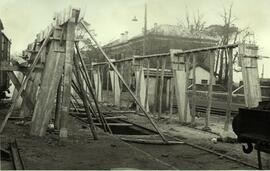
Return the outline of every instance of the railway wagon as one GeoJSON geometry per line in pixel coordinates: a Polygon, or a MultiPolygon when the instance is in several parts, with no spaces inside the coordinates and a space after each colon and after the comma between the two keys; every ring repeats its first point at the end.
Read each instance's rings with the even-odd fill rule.
{"type": "MultiPolygon", "coordinates": [[[[10,62],[10,47],[11,43],[9,39],[7,37],[3,32],[3,26],[0,18],[0,63],[4,62],[5,61],[10,62]]],[[[6,72],[0,70],[0,99],[3,98],[5,98],[5,91],[8,91],[9,85],[10,87],[9,78],[6,72]]]]}

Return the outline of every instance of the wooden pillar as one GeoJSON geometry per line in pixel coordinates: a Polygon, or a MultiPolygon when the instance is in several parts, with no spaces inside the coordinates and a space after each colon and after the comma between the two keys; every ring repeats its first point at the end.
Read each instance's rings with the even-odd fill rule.
{"type": "Polygon", "coordinates": [[[174,83],[174,79],[173,76],[170,80],[170,89],[169,93],[170,97],[170,103],[169,101],[170,107],[169,106],[170,109],[170,119],[172,119],[173,109],[174,102],[175,88],[174,83]]]}
{"type": "Polygon", "coordinates": [[[239,48],[239,57],[240,61],[239,66],[243,67],[242,68],[242,75],[244,87],[244,91],[246,107],[250,108],[255,107],[257,107],[259,103],[262,99],[261,96],[261,92],[259,76],[258,69],[258,62],[257,64],[258,57],[257,53],[259,48],[255,45],[249,44],[240,44],[238,48],[239,48]]]}
{"type": "Polygon", "coordinates": [[[153,112],[157,112],[158,100],[157,101],[158,97],[158,92],[159,78],[159,73],[160,63],[159,59],[160,60],[158,56],[156,62],[157,62],[156,73],[155,85],[154,96],[154,101],[153,112]]]}
{"type": "Polygon", "coordinates": [[[114,71],[109,71],[110,73],[111,82],[113,94],[114,96],[114,105],[116,106],[120,106],[120,97],[121,93],[120,90],[119,79],[117,75],[114,71]]]}
{"type": "Polygon", "coordinates": [[[192,56],[193,59],[192,64],[192,69],[193,67],[192,72],[192,117],[191,122],[193,126],[195,124],[196,108],[196,68],[195,70],[196,66],[196,57],[194,53],[192,56]]]}
{"type": "Polygon", "coordinates": [[[229,49],[227,49],[228,57],[228,79],[227,86],[228,90],[227,99],[226,118],[224,127],[224,131],[228,131],[229,129],[230,122],[231,118],[232,99],[232,94],[233,78],[233,62],[232,64],[233,56],[233,49],[231,48],[229,49]]]}
{"type": "Polygon", "coordinates": [[[76,23],[76,10],[71,11],[73,12],[72,16],[66,24],[66,42],[65,61],[64,68],[63,85],[62,104],[61,118],[60,121],[60,130],[59,135],[60,139],[62,138],[66,138],[67,136],[67,126],[69,113],[71,92],[72,69],[73,64],[74,46],[75,35],[76,23]]]}
{"type": "Polygon", "coordinates": [[[185,57],[185,64],[186,78],[185,77],[186,81],[185,92],[186,96],[185,100],[184,113],[184,122],[187,122],[187,111],[189,107],[190,109],[189,102],[189,98],[188,94],[189,95],[188,91],[189,81],[190,61],[190,56],[187,54],[185,57]]]}
{"type": "Polygon", "coordinates": [[[171,79],[167,79],[166,84],[166,101],[165,106],[168,110],[169,107],[170,101],[170,89],[171,79]]]}
{"type": "Polygon", "coordinates": [[[148,113],[149,111],[149,107],[148,102],[145,102],[146,98],[146,81],[144,75],[144,71],[142,67],[140,70],[141,71],[136,71],[136,83],[138,83],[138,88],[137,90],[138,96],[137,96],[141,104],[146,110],[148,113]]]}
{"type": "Polygon", "coordinates": [[[101,94],[102,85],[101,80],[100,73],[98,68],[95,68],[97,69],[93,71],[93,76],[95,88],[95,93],[97,97],[98,102],[102,101],[101,94]]]}
{"type": "Polygon", "coordinates": [[[145,94],[145,102],[144,100],[145,104],[144,105],[148,107],[147,113],[148,111],[149,113],[149,105],[148,101],[149,97],[149,82],[150,68],[150,60],[148,57],[147,61],[147,65],[146,76],[146,83],[145,87],[146,85],[145,94]]]}
{"type": "Polygon", "coordinates": [[[158,117],[159,119],[161,118],[162,110],[163,100],[163,96],[164,80],[164,76],[166,64],[166,57],[164,57],[160,60],[162,61],[161,64],[161,70],[160,77],[159,92],[159,104],[158,117]]]}
{"type": "Polygon", "coordinates": [[[215,57],[215,53],[211,51],[210,53],[209,51],[210,65],[209,82],[208,89],[207,106],[205,120],[205,125],[203,129],[206,130],[211,130],[209,126],[211,110],[212,106],[212,102],[213,86],[214,69],[215,57]]]}
{"type": "MultiPolygon", "coordinates": [[[[60,42],[56,40],[52,40],[47,57],[45,66],[44,68],[42,80],[37,100],[35,106],[33,114],[31,127],[30,131],[30,135],[37,136],[43,136],[45,135],[48,124],[51,117],[53,106],[57,90],[58,85],[63,71],[65,57],[65,53],[63,53],[64,49],[60,46],[60,42]]],[[[60,39],[61,30],[58,29],[60,28],[56,28],[53,35],[55,39],[60,39]]]]}
{"type": "MultiPolygon", "coordinates": [[[[172,67],[174,81],[175,87],[175,91],[177,103],[179,119],[180,123],[184,121],[184,117],[185,103],[187,97],[185,92],[186,82],[186,75],[184,58],[183,56],[179,57],[175,55],[177,53],[183,51],[181,50],[171,49],[170,51],[170,55],[172,67]]],[[[187,113],[186,122],[190,122],[191,120],[189,104],[189,101],[187,106],[188,106],[186,110],[187,113]]]]}
{"type": "MultiPolygon", "coordinates": [[[[143,67],[143,65],[142,61],[134,61],[133,64],[135,73],[136,85],[136,94],[137,98],[140,102],[142,106],[146,109],[147,112],[149,112],[149,107],[148,102],[145,101],[149,98],[146,98],[146,90],[147,86],[146,84],[145,75],[143,67]]],[[[139,107],[137,104],[137,109],[139,109],[139,107]]],[[[148,95],[148,92],[147,93],[148,95]]]]}

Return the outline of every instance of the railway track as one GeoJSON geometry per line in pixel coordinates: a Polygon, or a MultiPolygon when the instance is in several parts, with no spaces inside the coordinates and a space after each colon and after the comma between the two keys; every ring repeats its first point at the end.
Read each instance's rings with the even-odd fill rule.
{"type": "MultiPolygon", "coordinates": [[[[108,124],[113,123],[124,123],[127,125],[125,126],[117,126],[117,124],[112,125],[111,127],[113,134],[117,134],[115,135],[122,134],[126,131],[126,135],[130,134],[131,135],[158,135],[158,132],[154,130],[133,122],[131,122],[122,118],[117,118],[119,119],[113,119],[107,120],[108,124]]],[[[258,169],[258,167],[248,163],[235,158],[228,155],[225,155],[219,152],[206,148],[202,146],[187,142],[184,142],[183,145],[186,145],[191,147],[194,148],[216,155],[218,157],[222,156],[222,157],[227,159],[252,168],[254,169],[258,169]]],[[[167,139],[172,139],[175,141],[183,142],[183,140],[168,134],[164,134],[167,139]]],[[[88,123],[86,119],[84,119],[84,117],[81,113],[78,117],[74,114],[71,115],[77,118],[77,119],[86,124],[88,123]]],[[[111,117],[111,115],[107,114],[106,115],[107,117],[111,117]]]]}

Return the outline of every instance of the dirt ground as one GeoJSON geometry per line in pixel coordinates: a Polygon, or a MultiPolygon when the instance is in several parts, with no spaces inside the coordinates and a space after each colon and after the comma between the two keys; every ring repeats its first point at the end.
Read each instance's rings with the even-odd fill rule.
{"type": "MultiPolygon", "coordinates": [[[[80,122],[72,118],[69,120],[69,136],[64,145],[61,147],[58,143],[58,135],[54,133],[47,133],[45,137],[41,138],[33,137],[29,136],[29,125],[18,125],[14,123],[17,121],[9,121],[1,137],[1,146],[5,148],[9,140],[13,138],[17,139],[18,144],[26,169],[85,169],[109,169],[113,170],[122,169],[159,169],[157,170],[172,169],[255,169],[227,159],[222,156],[218,156],[185,144],[175,145],[156,145],[129,143],[122,141],[117,136],[113,136],[103,133],[100,129],[98,132],[99,140],[95,141],[92,137],[90,132],[87,128],[83,128],[80,122]]],[[[177,124],[168,124],[164,121],[159,121],[159,127],[165,132],[175,136],[186,142],[192,142],[218,151],[225,154],[230,154],[235,157],[231,149],[231,144],[221,143],[214,144],[208,139],[214,135],[203,132],[177,124]]],[[[143,125],[150,126],[145,119],[136,115],[128,115],[128,119],[134,121],[143,125]]],[[[0,110],[0,119],[2,121],[7,111],[7,108],[0,110]]],[[[237,150],[240,145],[233,144],[237,150]]],[[[9,169],[4,167],[1,164],[1,169],[9,169]]],[[[256,163],[250,157],[249,161],[256,163]]],[[[245,160],[241,154],[239,158],[245,160]]]]}

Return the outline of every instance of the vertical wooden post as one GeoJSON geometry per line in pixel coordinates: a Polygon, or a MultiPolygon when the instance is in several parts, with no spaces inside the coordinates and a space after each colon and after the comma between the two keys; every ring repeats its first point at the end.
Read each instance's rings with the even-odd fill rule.
{"type": "MultiPolygon", "coordinates": [[[[137,98],[143,106],[145,104],[143,103],[142,102],[142,101],[140,97],[141,87],[142,89],[141,84],[142,71],[143,69],[142,64],[142,60],[138,60],[136,61],[134,60],[135,75],[136,85],[136,94],[137,98]]],[[[139,112],[139,107],[140,106],[136,105],[136,111],[139,112]]]]}
{"type": "Polygon", "coordinates": [[[210,62],[210,66],[209,81],[208,89],[207,106],[205,120],[205,125],[203,129],[208,131],[211,130],[209,126],[210,118],[212,103],[212,97],[213,85],[214,69],[215,57],[215,53],[216,52],[212,51],[207,53],[209,53],[210,62]]]}
{"type": "MultiPolygon", "coordinates": [[[[137,62],[137,68],[135,63],[135,71],[136,85],[136,89],[137,97],[139,100],[141,104],[146,110],[148,113],[149,109],[148,104],[145,100],[146,98],[146,83],[144,75],[145,75],[144,72],[142,65],[142,64],[141,60],[138,64],[137,62]]],[[[139,107],[137,104],[137,109],[138,111],[139,107]]]]}
{"type": "Polygon", "coordinates": [[[120,106],[120,95],[121,95],[119,83],[119,79],[115,72],[113,71],[109,71],[110,73],[111,82],[113,94],[114,96],[114,105],[119,106],[120,106]]]}
{"type": "Polygon", "coordinates": [[[191,124],[193,125],[195,124],[196,108],[196,57],[194,53],[192,56],[193,60],[192,65],[192,72],[193,70],[192,75],[192,115],[191,124]]]}
{"type": "Polygon", "coordinates": [[[100,73],[97,67],[96,70],[93,71],[93,76],[94,80],[95,90],[96,93],[95,93],[97,97],[97,99],[100,103],[101,99],[101,91],[102,87],[101,82],[100,73]]]}
{"type": "Polygon", "coordinates": [[[261,92],[259,76],[258,70],[258,66],[257,62],[258,58],[257,52],[258,54],[258,48],[256,45],[248,44],[240,44],[238,48],[239,48],[239,53],[240,63],[239,63],[242,68],[242,75],[244,87],[245,103],[248,108],[257,107],[259,103],[262,99],[261,96],[261,92]]]}
{"type": "Polygon", "coordinates": [[[149,72],[150,64],[150,60],[148,57],[147,61],[147,65],[146,78],[146,83],[145,98],[145,106],[146,106],[150,107],[147,105],[149,104],[148,101],[149,92],[148,94],[149,86],[149,80],[150,70],[149,72]]]}
{"type": "Polygon", "coordinates": [[[159,104],[158,119],[162,118],[161,117],[162,111],[163,94],[164,80],[164,75],[166,64],[166,57],[163,57],[161,61],[162,61],[161,68],[160,78],[159,93],[159,104]]]}
{"type": "MultiPolygon", "coordinates": [[[[185,90],[186,84],[186,75],[185,66],[184,57],[179,57],[174,54],[178,54],[176,53],[183,51],[181,50],[170,49],[170,55],[172,66],[173,75],[175,84],[175,91],[177,103],[179,117],[179,121],[182,122],[183,122],[184,117],[185,99],[189,97],[186,96],[185,90]]],[[[189,103],[187,106],[188,106],[186,110],[187,112],[187,122],[190,122],[191,118],[190,113],[189,103]]]]}
{"type": "Polygon", "coordinates": [[[159,78],[159,74],[160,62],[158,56],[157,58],[157,62],[156,73],[155,88],[154,100],[155,98],[154,103],[154,105],[153,110],[154,108],[153,112],[157,112],[157,102],[159,101],[155,100],[158,99],[158,86],[159,80],[158,82],[159,78]]]}
{"type": "Polygon", "coordinates": [[[184,113],[184,122],[187,122],[187,110],[189,107],[189,97],[188,88],[189,84],[190,64],[190,57],[191,56],[187,55],[185,57],[185,63],[186,79],[185,94],[186,96],[185,100],[184,113]]]}
{"type": "Polygon", "coordinates": [[[170,81],[170,104],[169,102],[170,106],[170,119],[172,119],[173,110],[174,100],[175,91],[174,84],[174,78],[172,77],[170,81]]]}
{"type": "Polygon", "coordinates": [[[75,24],[76,20],[75,14],[76,16],[76,12],[74,9],[72,16],[69,20],[66,25],[66,52],[64,69],[63,84],[63,90],[62,107],[60,125],[60,130],[59,135],[60,139],[62,138],[66,138],[68,133],[67,132],[67,127],[69,112],[71,88],[72,71],[73,61],[75,36],[76,22],[75,24]]]}
{"type": "Polygon", "coordinates": [[[166,101],[165,106],[168,110],[169,107],[170,99],[170,88],[171,80],[169,79],[167,79],[166,84],[166,101]]]}
{"type": "Polygon", "coordinates": [[[107,70],[106,75],[106,88],[107,94],[106,92],[108,99],[110,96],[109,89],[110,75],[110,66],[108,65],[107,69],[106,72],[107,70]]]}
{"type": "Polygon", "coordinates": [[[227,86],[228,90],[227,99],[226,118],[224,127],[224,131],[228,131],[229,129],[230,122],[231,116],[232,100],[232,93],[233,77],[233,62],[232,64],[233,56],[233,49],[231,48],[229,49],[227,49],[228,57],[228,79],[227,86]]]}
{"type": "Polygon", "coordinates": [[[104,77],[105,69],[104,65],[99,69],[101,69],[99,73],[100,73],[100,80],[101,78],[100,88],[101,94],[100,92],[101,96],[100,94],[101,98],[101,102],[102,101],[104,100],[103,93],[103,89],[104,77]]]}

